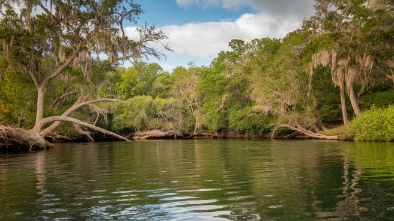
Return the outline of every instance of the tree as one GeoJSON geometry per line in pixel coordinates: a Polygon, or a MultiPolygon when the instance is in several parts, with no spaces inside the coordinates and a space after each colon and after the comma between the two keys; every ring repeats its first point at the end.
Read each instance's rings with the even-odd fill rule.
{"type": "MultiPolygon", "coordinates": [[[[67,0],[44,0],[26,1],[0,0],[0,30],[1,52],[6,58],[10,68],[16,69],[22,73],[30,76],[37,91],[36,114],[34,127],[20,135],[15,135],[13,140],[21,140],[20,136],[30,137],[31,142],[26,143],[31,147],[47,148],[48,143],[42,138],[55,128],[59,121],[68,121],[124,139],[124,138],[113,133],[68,116],[74,111],[82,106],[103,101],[114,101],[116,100],[103,98],[90,101],[89,96],[81,94],[78,100],[67,110],[59,116],[45,116],[44,111],[46,92],[49,84],[62,75],[66,75],[71,69],[82,70],[85,80],[89,81],[91,73],[91,56],[103,54],[108,55],[108,61],[113,64],[124,60],[137,59],[142,56],[151,55],[161,57],[162,55],[154,49],[147,46],[148,42],[160,42],[168,36],[153,26],[146,25],[137,29],[139,39],[129,39],[125,34],[123,27],[126,22],[136,22],[138,16],[142,11],[139,5],[130,0],[107,0],[93,1],[67,0]],[[45,127],[48,123],[53,123],[50,127],[45,127]]],[[[5,134],[14,135],[9,128],[2,127],[5,134]]]]}
{"type": "Polygon", "coordinates": [[[327,1],[317,0],[315,6],[317,11],[316,16],[312,17],[304,28],[314,30],[316,36],[315,41],[319,41],[324,42],[320,48],[313,54],[310,70],[311,76],[319,65],[330,67],[333,82],[340,88],[341,105],[344,124],[348,124],[345,96],[346,91],[350,101],[354,112],[357,117],[361,112],[358,102],[358,98],[377,82],[382,78],[377,69],[388,77],[391,77],[391,71],[390,62],[393,56],[393,34],[394,26],[392,22],[394,18],[393,9],[393,3],[389,1],[379,1],[365,0],[355,1],[333,0],[327,1]],[[361,85],[358,95],[356,95],[354,85],[361,85]]]}
{"type": "Polygon", "coordinates": [[[244,42],[243,40],[234,39],[229,42],[229,47],[233,50],[219,53],[217,62],[221,62],[224,68],[225,80],[224,94],[221,98],[221,108],[226,111],[227,130],[233,130],[251,134],[254,127],[259,127],[259,121],[253,118],[257,115],[251,112],[252,100],[250,96],[251,89],[249,79],[251,74],[250,55],[255,49],[253,47],[253,43],[244,42]]]}
{"type": "Polygon", "coordinates": [[[252,97],[256,104],[254,108],[255,111],[267,117],[272,116],[275,120],[270,123],[277,128],[283,126],[302,129],[307,128],[307,129],[320,128],[317,126],[318,119],[313,112],[314,108],[313,97],[309,96],[307,76],[303,70],[302,59],[304,46],[307,40],[308,32],[300,29],[290,33],[283,40],[271,39],[265,39],[255,53],[258,55],[254,61],[253,76],[251,80],[252,88],[252,97]]]}
{"type": "Polygon", "coordinates": [[[170,95],[175,98],[178,102],[178,106],[182,108],[185,112],[185,116],[182,120],[185,130],[192,130],[195,134],[200,127],[202,123],[201,112],[201,97],[198,92],[197,87],[200,77],[199,77],[201,70],[193,65],[188,68],[180,67],[176,68],[173,72],[174,82],[170,91],[170,95]]]}
{"type": "Polygon", "coordinates": [[[198,82],[197,89],[201,95],[201,112],[203,116],[204,121],[204,125],[211,131],[226,130],[228,127],[227,113],[224,107],[223,98],[224,98],[226,82],[226,71],[219,58],[217,58],[211,63],[210,67],[203,70],[200,75],[200,81],[198,82]]]}
{"type": "Polygon", "coordinates": [[[151,95],[155,94],[153,86],[153,83],[159,75],[160,76],[163,72],[162,67],[156,63],[152,63],[138,62],[132,67],[128,68],[125,72],[121,74],[121,80],[117,86],[118,90],[121,95],[122,99],[128,99],[135,96],[151,95]]]}

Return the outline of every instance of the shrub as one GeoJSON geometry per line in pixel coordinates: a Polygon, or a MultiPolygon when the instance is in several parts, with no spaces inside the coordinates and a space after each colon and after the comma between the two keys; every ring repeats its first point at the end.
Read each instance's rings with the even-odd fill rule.
{"type": "Polygon", "coordinates": [[[385,108],[377,108],[374,106],[369,110],[363,112],[363,114],[356,118],[350,123],[349,128],[349,134],[354,140],[361,141],[394,141],[394,106],[390,105],[389,107],[385,108]]]}

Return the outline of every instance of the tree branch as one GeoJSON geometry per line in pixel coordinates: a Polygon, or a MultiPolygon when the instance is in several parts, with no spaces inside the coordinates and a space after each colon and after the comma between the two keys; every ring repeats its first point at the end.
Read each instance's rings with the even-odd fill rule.
{"type": "MultiPolygon", "coordinates": [[[[95,103],[107,101],[108,102],[121,102],[120,100],[114,99],[104,98],[100,99],[81,102],[82,101],[82,97],[80,97],[69,109],[64,112],[61,116],[65,117],[70,115],[73,112],[79,108],[85,105],[87,105],[95,103]]],[[[41,135],[44,136],[54,130],[60,123],[60,121],[56,121],[58,122],[55,122],[51,125],[40,132],[41,135]]]]}
{"type": "Polygon", "coordinates": [[[63,70],[67,68],[76,57],[78,57],[78,55],[82,48],[82,42],[80,42],[77,47],[73,52],[69,58],[61,65],[57,67],[55,71],[50,75],[46,77],[43,81],[40,86],[41,88],[45,88],[49,81],[50,81],[60,75],[63,71],[63,70]]]}
{"type": "Polygon", "coordinates": [[[125,141],[130,142],[132,142],[130,140],[113,132],[109,131],[99,127],[93,125],[74,118],[63,116],[51,116],[53,117],[49,117],[42,119],[42,123],[43,125],[51,122],[58,121],[64,121],[74,123],[96,131],[100,132],[104,134],[107,134],[125,141]]]}
{"type": "Polygon", "coordinates": [[[286,124],[281,124],[277,126],[274,131],[280,128],[284,127],[301,133],[312,138],[318,139],[333,140],[339,140],[339,137],[335,135],[336,136],[329,136],[318,133],[313,132],[306,129],[298,125],[294,127],[286,124]]]}
{"type": "Polygon", "coordinates": [[[89,142],[93,142],[95,141],[91,135],[92,134],[88,131],[83,130],[81,126],[78,124],[73,123],[73,125],[76,131],[81,135],[86,136],[89,141],[89,142]]]}
{"type": "Polygon", "coordinates": [[[59,22],[59,18],[54,15],[53,16],[53,12],[52,14],[41,2],[38,4],[41,8],[42,9],[53,19],[57,21],[55,22],[59,22]]]}

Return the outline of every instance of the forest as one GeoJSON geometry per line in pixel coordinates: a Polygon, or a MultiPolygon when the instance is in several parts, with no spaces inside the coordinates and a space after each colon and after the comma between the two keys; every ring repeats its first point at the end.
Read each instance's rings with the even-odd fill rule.
{"type": "Polygon", "coordinates": [[[130,39],[125,35],[123,27],[125,21],[133,22],[142,11],[141,6],[130,1],[104,0],[99,1],[59,0],[16,1],[12,0],[0,0],[0,126],[0,148],[7,148],[14,145],[25,146],[30,149],[45,149],[55,141],[80,137],[91,142],[103,136],[129,141],[132,137],[169,136],[176,138],[189,138],[203,136],[214,138],[240,137],[245,138],[290,138],[301,135],[308,138],[377,141],[394,141],[394,44],[394,0],[315,0],[316,13],[313,17],[304,19],[302,26],[281,39],[267,38],[255,39],[249,42],[233,38],[228,44],[231,50],[220,52],[209,66],[198,67],[191,61],[187,67],[180,66],[168,73],[156,63],[150,63],[143,59],[149,56],[165,58],[164,54],[148,46],[150,42],[157,42],[171,53],[171,47],[161,43],[170,36],[155,27],[147,24],[137,29],[139,39],[130,39]],[[122,67],[123,61],[132,60],[133,67],[122,67]]]}

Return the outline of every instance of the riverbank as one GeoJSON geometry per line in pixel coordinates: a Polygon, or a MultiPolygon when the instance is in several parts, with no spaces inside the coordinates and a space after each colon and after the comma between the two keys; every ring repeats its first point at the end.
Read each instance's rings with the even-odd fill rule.
{"type": "MultiPolygon", "coordinates": [[[[309,136],[297,131],[287,129],[277,130],[274,134],[268,133],[251,135],[246,133],[230,131],[231,132],[211,132],[207,131],[194,133],[181,133],[174,131],[169,131],[153,130],[149,131],[127,132],[120,133],[122,136],[130,140],[163,140],[170,139],[189,140],[196,139],[201,140],[224,139],[299,139],[318,139],[318,138],[309,136]]],[[[75,135],[56,133],[50,133],[45,138],[50,143],[77,143],[100,142],[107,142],[120,141],[118,139],[108,135],[96,132],[91,132],[89,137],[82,135],[75,135]]],[[[28,145],[22,145],[19,143],[13,143],[1,136],[0,141],[0,152],[28,152],[37,151],[38,149],[33,149],[28,145]]],[[[332,136],[340,134],[337,140],[349,140],[349,137],[345,135],[346,127],[339,127],[322,132],[322,135],[327,136],[332,136]]]]}

